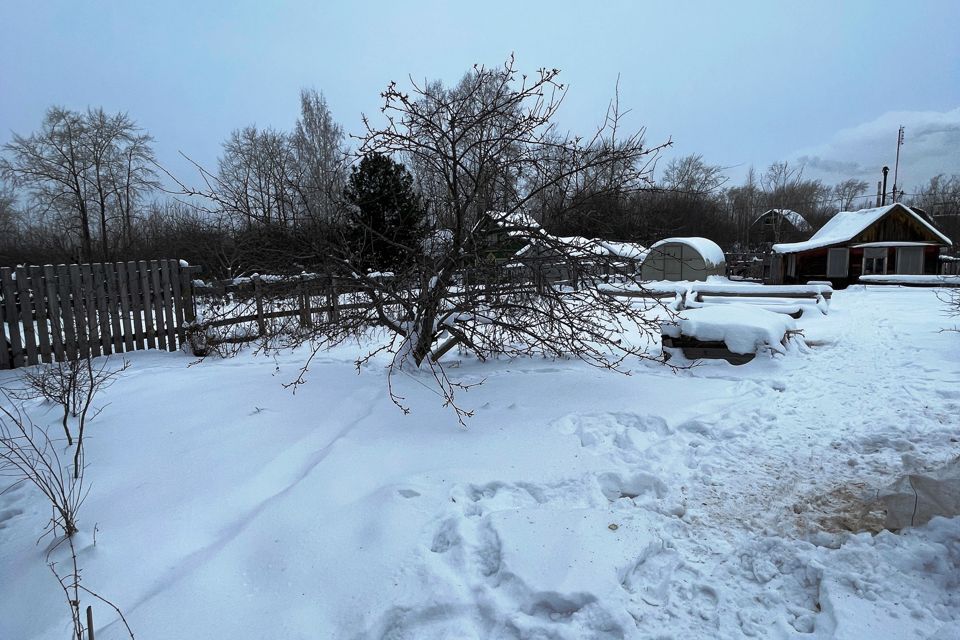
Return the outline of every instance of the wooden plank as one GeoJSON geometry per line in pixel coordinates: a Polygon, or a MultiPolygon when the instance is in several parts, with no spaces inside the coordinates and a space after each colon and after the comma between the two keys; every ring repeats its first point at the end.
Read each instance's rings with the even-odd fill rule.
{"type": "Polygon", "coordinates": [[[128,284],[130,311],[131,311],[134,331],[134,349],[146,349],[143,313],[144,313],[143,300],[141,293],[139,271],[138,266],[136,262],[131,261],[126,264],[127,275],[129,280],[128,284]]]}
{"type": "Polygon", "coordinates": [[[150,276],[150,267],[148,261],[139,261],[138,266],[138,270],[140,281],[141,298],[143,306],[142,312],[145,326],[146,340],[148,349],[157,349],[157,337],[153,317],[153,305],[151,297],[151,290],[152,286],[150,276]]]}
{"type": "Polygon", "coordinates": [[[23,337],[27,364],[32,365],[39,364],[39,355],[33,310],[33,303],[31,299],[29,273],[26,267],[18,267],[15,272],[16,276],[16,286],[19,297],[19,309],[23,332],[23,337]]]}
{"type": "Polygon", "coordinates": [[[9,268],[0,268],[0,285],[3,289],[3,295],[5,302],[7,324],[12,355],[12,367],[24,366],[26,360],[23,348],[23,343],[19,315],[16,303],[16,285],[13,279],[13,270],[9,268]]]}
{"type": "Polygon", "coordinates": [[[64,322],[64,317],[60,295],[60,287],[54,266],[48,264],[43,267],[43,272],[47,295],[47,309],[50,321],[50,329],[54,362],[60,362],[66,360],[64,322]]]}
{"type": "Polygon", "coordinates": [[[104,355],[109,355],[113,354],[111,335],[109,312],[106,299],[105,280],[106,276],[103,263],[94,263],[92,266],[94,280],[93,281],[96,294],[96,303],[100,334],[100,343],[104,355]]]}
{"type": "Polygon", "coordinates": [[[179,260],[170,260],[171,280],[171,286],[173,297],[178,342],[181,346],[185,339],[184,329],[185,325],[185,314],[183,306],[182,283],[182,271],[179,260]]]}
{"type": "MultiPolygon", "coordinates": [[[[0,303],[0,370],[10,369],[13,368],[13,364],[9,341],[7,337],[7,315],[5,303],[0,303]]],[[[0,282],[0,293],[5,298],[5,294],[2,289],[2,282],[0,282]]]]}
{"type": "Polygon", "coordinates": [[[78,265],[74,264],[68,266],[62,265],[61,268],[70,274],[66,282],[70,292],[71,306],[76,336],[76,342],[79,358],[85,359],[90,357],[89,344],[87,333],[86,313],[82,291],[82,273],[78,265]]]}
{"type": "Polygon", "coordinates": [[[171,260],[161,260],[160,265],[161,285],[167,341],[167,347],[169,351],[175,351],[178,349],[177,333],[177,328],[175,320],[174,303],[172,289],[173,282],[171,276],[171,260]]]}
{"type": "Polygon", "coordinates": [[[124,350],[124,337],[123,328],[121,322],[121,316],[119,296],[119,288],[116,264],[112,263],[105,263],[104,268],[108,310],[111,330],[112,344],[114,353],[122,353],[124,350]]]}
{"type": "Polygon", "coordinates": [[[154,260],[150,262],[150,280],[152,295],[154,318],[157,340],[157,348],[164,350],[168,349],[164,324],[163,307],[163,303],[161,291],[160,272],[161,270],[158,261],[154,260]]]}
{"type": "Polygon", "coordinates": [[[123,342],[125,352],[133,351],[136,347],[135,346],[133,330],[131,319],[131,297],[129,287],[129,277],[127,271],[127,263],[119,262],[115,266],[117,277],[117,291],[119,306],[119,310],[122,320],[123,342]]]}
{"type": "Polygon", "coordinates": [[[96,294],[92,264],[83,264],[79,266],[82,281],[81,294],[82,304],[86,314],[86,323],[87,341],[89,349],[90,357],[99,357],[101,353],[99,322],[97,317],[96,294]]]}
{"type": "MultiPolygon", "coordinates": [[[[212,328],[244,323],[245,322],[254,322],[259,320],[261,316],[252,313],[251,315],[239,316],[228,318],[223,318],[204,323],[204,326],[212,328]]],[[[302,312],[298,309],[289,309],[280,311],[266,312],[261,317],[265,320],[297,316],[302,312]]],[[[362,303],[340,305],[339,309],[343,310],[368,309],[371,305],[362,303]]],[[[324,305],[323,307],[310,307],[310,313],[320,313],[325,312],[329,309],[324,305]]]]}
{"type": "Polygon", "coordinates": [[[48,290],[44,280],[42,268],[38,266],[32,266],[28,268],[30,288],[33,293],[33,301],[35,312],[37,336],[40,355],[40,360],[44,363],[52,363],[52,358],[50,328],[50,317],[48,309],[48,290]]]}

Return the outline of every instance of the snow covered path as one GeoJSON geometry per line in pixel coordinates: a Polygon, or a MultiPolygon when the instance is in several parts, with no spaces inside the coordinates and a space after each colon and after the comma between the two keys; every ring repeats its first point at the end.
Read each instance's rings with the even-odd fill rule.
{"type": "MultiPolygon", "coordinates": [[[[300,358],[293,354],[270,360],[243,357],[186,368],[182,355],[136,354],[130,372],[109,391],[109,406],[92,428],[88,454],[91,494],[81,513],[81,555],[85,583],[118,602],[139,638],[865,638],[960,638],[960,519],[940,520],[901,534],[873,534],[882,518],[862,500],[906,470],[929,468],[960,454],[960,336],[938,331],[949,324],[931,290],[871,287],[838,292],[827,317],[816,313],[800,319],[811,349],[733,367],[721,360],[676,373],[643,364],[628,378],[568,362],[461,363],[457,374],[465,381],[487,381],[462,399],[478,413],[463,430],[416,379],[397,379],[414,412],[405,417],[386,399],[381,373],[354,374],[349,348],[333,352],[313,364],[309,385],[293,396],[280,385],[293,377],[300,358]]],[[[67,607],[35,541],[49,514],[31,488],[0,496],[0,638],[58,638],[68,629],[67,607]]],[[[108,608],[95,605],[98,639],[125,637],[108,608]]],[[[0,384],[15,385],[15,374],[2,374],[0,384]]],[[[37,406],[38,422],[54,421],[37,406]]]]}

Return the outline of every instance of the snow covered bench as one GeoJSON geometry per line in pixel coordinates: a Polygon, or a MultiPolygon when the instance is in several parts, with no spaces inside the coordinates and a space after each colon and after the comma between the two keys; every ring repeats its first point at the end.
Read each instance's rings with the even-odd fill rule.
{"type": "Polygon", "coordinates": [[[908,286],[943,287],[960,287],[960,275],[918,275],[896,274],[888,274],[884,275],[868,275],[860,276],[859,281],[865,284],[878,284],[908,286]]]}
{"type": "Polygon", "coordinates": [[[603,285],[598,289],[607,295],[628,297],[661,298],[675,297],[675,309],[698,308],[708,301],[720,303],[735,302],[749,302],[771,311],[796,317],[802,315],[803,305],[813,304],[826,315],[833,290],[829,284],[811,283],[804,285],[767,285],[738,283],[730,281],[686,282],[653,281],[636,284],[616,285],[603,285]]]}
{"type": "Polygon", "coordinates": [[[665,322],[661,324],[662,344],[667,356],[671,355],[667,349],[681,349],[686,359],[724,359],[735,365],[746,363],[753,359],[757,353],[765,351],[785,353],[787,341],[796,330],[796,323],[789,316],[754,306],[741,304],[726,304],[685,310],[675,322],[665,322]]]}
{"type": "Polygon", "coordinates": [[[833,290],[831,286],[824,284],[790,285],[772,285],[704,283],[697,283],[692,286],[687,298],[698,303],[703,302],[708,297],[735,298],[760,298],[769,299],[768,303],[775,303],[781,299],[787,299],[813,302],[826,315],[828,308],[828,303],[832,296],[833,290]]]}

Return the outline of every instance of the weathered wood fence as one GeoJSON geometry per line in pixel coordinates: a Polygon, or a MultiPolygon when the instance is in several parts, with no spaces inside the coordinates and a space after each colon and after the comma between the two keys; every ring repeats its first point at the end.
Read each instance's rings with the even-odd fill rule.
{"type": "Polygon", "coordinates": [[[0,369],[54,362],[147,349],[177,350],[184,339],[185,327],[195,319],[191,285],[192,268],[183,266],[177,259],[132,262],[35,266],[0,269],[0,369]]]}

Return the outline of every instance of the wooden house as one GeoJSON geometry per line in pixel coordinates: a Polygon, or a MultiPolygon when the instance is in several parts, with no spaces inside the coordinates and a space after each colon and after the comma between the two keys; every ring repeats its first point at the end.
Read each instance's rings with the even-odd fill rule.
{"type": "Polygon", "coordinates": [[[775,244],[767,282],[771,284],[790,283],[803,283],[813,280],[828,280],[836,287],[844,287],[857,281],[861,275],[902,274],[939,274],[939,256],[942,249],[951,245],[951,241],[924,216],[899,202],[882,207],[837,213],[807,241],[775,244]]]}

